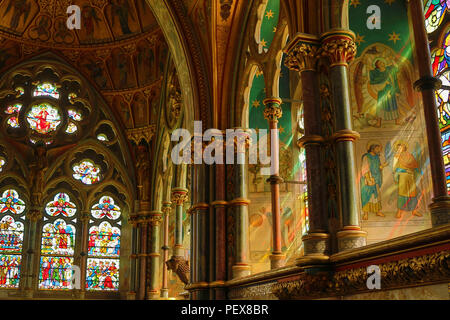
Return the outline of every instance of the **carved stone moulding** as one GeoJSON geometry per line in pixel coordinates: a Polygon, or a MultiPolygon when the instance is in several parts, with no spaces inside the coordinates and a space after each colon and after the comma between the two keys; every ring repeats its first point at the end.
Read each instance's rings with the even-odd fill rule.
{"type": "Polygon", "coordinates": [[[132,129],[127,130],[127,138],[132,141],[136,143],[136,145],[139,145],[140,141],[143,140],[147,143],[149,144],[156,131],[156,127],[155,125],[151,125],[149,126],[140,128],[132,129]]]}

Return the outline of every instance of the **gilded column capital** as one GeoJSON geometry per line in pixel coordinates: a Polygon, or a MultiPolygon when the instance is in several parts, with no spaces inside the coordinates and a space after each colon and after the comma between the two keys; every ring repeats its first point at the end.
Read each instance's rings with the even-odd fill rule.
{"type": "Polygon", "coordinates": [[[309,70],[316,71],[316,62],[320,57],[319,52],[320,46],[320,42],[318,38],[310,35],[302,34],[298,34],[293,38],[284,51],[287,55],[285,60],[285,64],[289,69],[294,71],[301,72],[309,70]]]}
{"type": "Polygon", "coordinates": [[[266,120],[271,121],[277,121],[281,118],[283,113],[281,108],[282,100],[278,98],[268,98],[263,101],[263,102],[266,107],[265,106],[264,112],[264,116],[266,120]]]}
{"type": "Polygon", "coordinates": [[[184,202],[188,201],[188,190],[184,188],[176,188],[172,189],[171,197],[171,201],[177,205],[178,206],[180,206],[184,204],[184,202]]]}
{"type": "Polygon", "coordinates": [[[347,66],[355,58],[357,51],[357,47],[355,41],[355,35],[352,31],[340,30],[342,31],[331,32],[325,33],[322,37],[322,45],[320,49],[320,56],[329,58],[331,63],[331,67],[336,66],[347,66]]]}
{"type": "Polygon", "coordinates": [[[26,213],[26,218],[32,221],[38,221],[42,219],[43,217],[43,216],[40,210],[32,209],[26,213]]]}
{"type": "Polygon", "coordinates": [[[146,217],[147,222],[150,223],[151,226],[159,226],[162,221],[162,216],[163,212],[159,211],[151,211],[148,217],[146,217]]]}
{"type": "Polygon", "coordinates": [[[166,201],[162,203],[162,211],[164,214],[165,215],[170,215],[172,210],[172,202],[170,201],[166,201]]]}

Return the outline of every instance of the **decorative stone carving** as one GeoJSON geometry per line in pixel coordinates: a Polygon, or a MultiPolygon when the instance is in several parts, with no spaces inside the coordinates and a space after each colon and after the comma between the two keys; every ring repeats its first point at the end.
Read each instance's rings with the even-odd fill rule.
{"type": "Polygon", "coordinates": [[[226,21],[229,17],[231,13],[231,9],[233,4],[233,0],[220,0],[220,14],[223,20],[226,21]]]}
{"type": "Polygon", "coordinates": [[[29,166],[29,176],[28,178],[30,183],[31,197],[32,207],[40,207],[42,204],[42,198],[43,192],[45,188],[45,175],[48,168],[48,164],[47,151],[44,146],[38,146],[34,151],[34,158],[29,166]]]}
{"type": "Polygon", "coordinates": [[[286,59],[285,60],[285,65],[291,70],[299,72],[306,70],[315,70],[315,65],[318,58],[318,46],[316,45],[305,43],[301,43],[299,42],[289,51],[286,59]]]}
{"type": "Polygon", "coordinates": [[[190,269],[188,261],[186,261],[183,257],[177,256],[173,256],[170,260],[166,261],[166,263],[168,270],[171,270],[175,272],[179,278],[184,284],[188,284],[189,283],[189,279],[190,269]]]}
{"type": "Polygon", "coordinates": [[[151,125],[145,127],[133,129],[129,129],[125,132],[127,132],[127,138],[132,141],[136,143],[137,146],[143,139],[147,144],[150,144],[150,142],[156,131],[156,127],[155,125],[151,125]]]}
{"type": "Polygon", "coordinates": [[[331,61],[331,65],[346,65],[350,63],[355,57],[357,52],[357,47],[354,41],[354,37],[349,34],[338,34],[336,35],[332,35],[324,40],[320,51],[320,55],[324,57],[328,57],[331,61]]]}
{"type": "Polygon", "coordinates": [[[148,149],[144,146],[138,146],[137,151],[137,161],[136,165],[137,177],[139,196],[139,200],[145,202],[149,200],[150,192],[150,186],[151,168],[150,161],[148,158],[148,149]]]}

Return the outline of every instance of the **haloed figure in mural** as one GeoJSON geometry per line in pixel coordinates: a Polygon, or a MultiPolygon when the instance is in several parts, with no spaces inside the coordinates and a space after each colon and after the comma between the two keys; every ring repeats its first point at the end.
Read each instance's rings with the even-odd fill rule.
{"type": "Polygon", "coordinates": [[[419,168],[419,164],[415,157],[408,150],[408,144],[403,141],[397,141],[394,145],[394,149],[395,153],[393,162],[394,178],[395,183],[398,185],[398,209],[396,218],[401,218],[404,212],[412,212],[412,215],[421,217],[423,215],[417,211],[418,205],[418,189],[416,185],[416,178],[419,168]]]}
{"type": "Polygon", "coordinates": [[[381,127],[382,120],[388,121],[395,120],[395,124],[400,125],[397,97],[400,93],[397,77],[397,68],[392,65],[388,66],[386,60],[383,58],[378,58],[374,60],[374,69],[369,72],[370,80],[368,88],[370,93],[377,101],[376,115],[377,119],[376,127],[381,127]]]}
{"type": "Polygon", "coordinates": [[[381,202],[381,188],[383,180],[382,171],[388,164],[387,163],[381,164],[380,155],[382,148],[381,143],[375,142],[369,142],[367,149],[367,153],[362,156],[362,166],[360,183],[361,187],[361,198],[363,214],[363,220],[368,220],[368,213],[374,213],[378,216],[384,217],[385,215],[381,211],[382,207],[381,202]]]}

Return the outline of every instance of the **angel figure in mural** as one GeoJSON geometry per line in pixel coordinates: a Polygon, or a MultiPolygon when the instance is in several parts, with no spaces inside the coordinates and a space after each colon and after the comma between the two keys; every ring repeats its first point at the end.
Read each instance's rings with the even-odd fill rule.
{"type": "Polygon", "coordinates": [[[386,216],[381,212],[382,207],[381,202],[381,188],[383,180],[382,171],[389,164],[386,162],[381,164],[380,154],[383,148],[380,142],[369,142],[367,146],[367,152],[362,157],[362,165],[360,182],[361,194],[361,199],[363,214],[363,220],[367,220],[369,213],[375,213],[377,216],[384,217],[386,216]]]}
{"type": "Polygon", "coordinates": [[[394,143],[392,152],[391,149],[391,145],[389,142],[386,147],[386,153],[391,160],[394,178],[398,192],[397,201],[397,211],[396,218],[401,219],[404,213],[411,212],[412,215],[420,217],[423,215],[418,211],[420,191],[417,184],[423,174],[422,165],[423,152],[421,146],[417,143],[414,151],[411,154],[408,150],[409,147],[407,142],[399,140],[394,143]]]}
{"type": "MultiPolygon", "coordinates": [[[[129,4],[128,1],[122,0],[116,0],[112,2],[112,6],[113,20],[112,24],[115,25],[116,17],[117,16],[119,20],[119,21],[122,31],[123,34],[131,34],[131,30],[130,30],[128,22],[128,18],[130,14],[130,9],[131,9],[129,4]]],[[[131,14],[131,16],[134,20],[133,16],[131,14]]]]}
{"type": "Polygon", "coordinates": [[[352,85],[354,89],[354,98],[356,113],[354,116],[356,129],[364,129],[368,127],[374,127],[378,128],[386,126],[399,126],[414,122],[416,118],[415,107],[417,99],[414,93],[412,75],[412,67],[409,61],[401,56],[401,53],[396,53],[390,48],[380,44],[375,46],[369,47],[352,66],[353,74],[352,85]]]}
{"type": "Polygon", "coordinates": [[[95,28],[98,27],[102,21],[103,20],[98,17],[97,12],[94,7],[87,5],[85,5],[82,10],[82,19],[86,33],[87,40],[94,40],[94,36],[95,28]]]}
{"type": "Polygon", "coordinates": [[[13,9],[13,14],[10,23],[10,28],[15,29],[17,29],[18,26],[21,18],[23,15],[23,25],[27,21],[29,14],[31,10],[31,5],[30,1],[26,0],[10,0],[3,17],[5,17],[11,9],[12,7],[13,9]]]}

